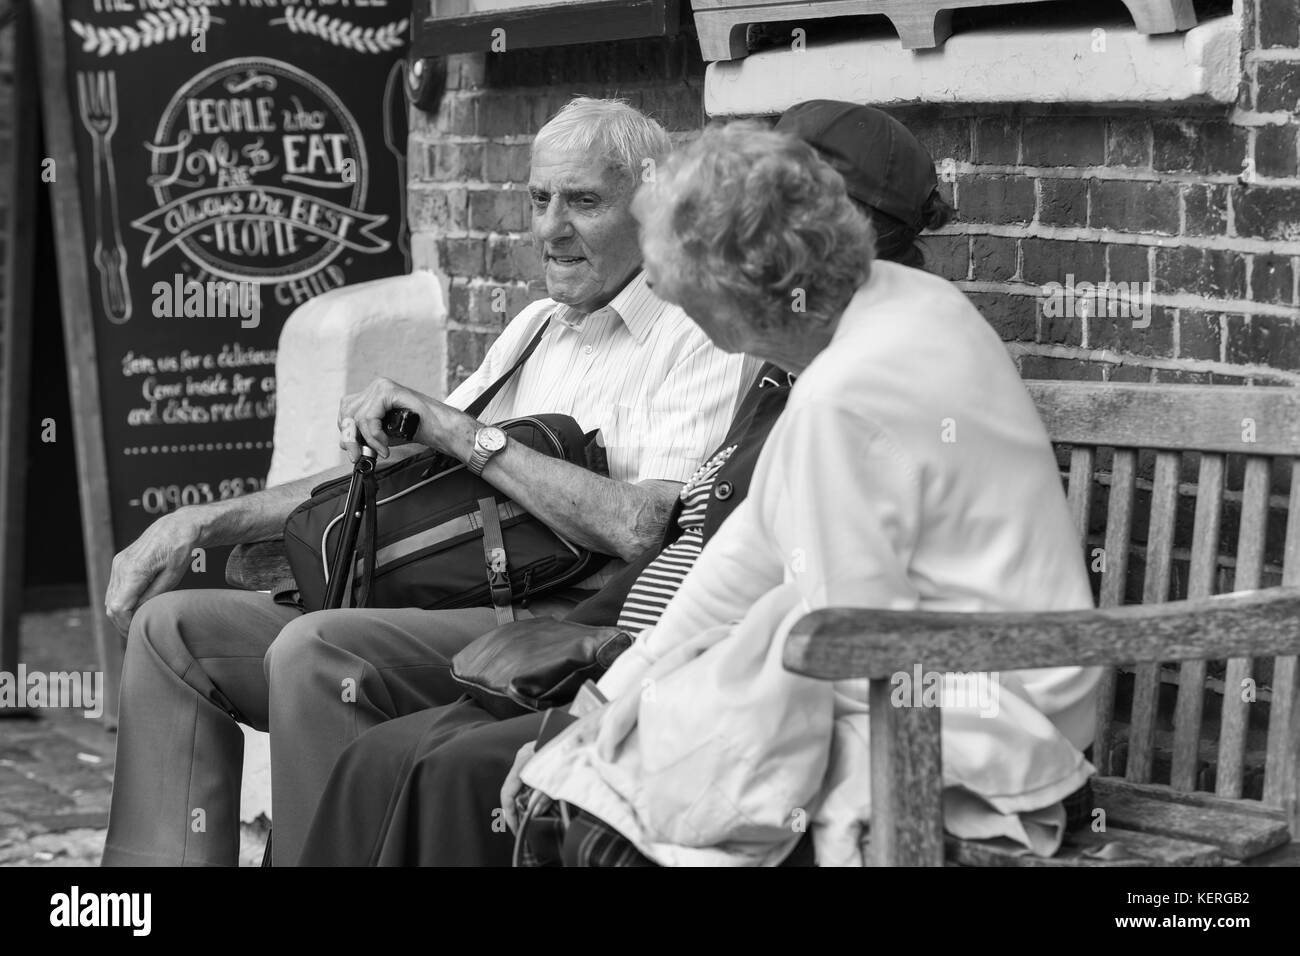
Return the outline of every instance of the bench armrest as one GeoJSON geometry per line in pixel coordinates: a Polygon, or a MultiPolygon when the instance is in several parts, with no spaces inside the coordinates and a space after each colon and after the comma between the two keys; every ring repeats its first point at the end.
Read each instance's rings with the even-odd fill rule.
{"type": "Polygon", "coordinates": [[[896,707],[891,703],[892,675],[909,672],[917,663],[928,671],[977,672],[1053,667],[1299,654],[1300,650],[1300,587],[1234,593],[1209,599],[1098,610],[1037,613],[968,613],[893,611],[853,608],[827,608],[807,614],[791,630],[784,649],[783,666],[796,673],[825,680],[869,678],[870,756],[872,804],[868,861],[873,866],[937,866],[943,863],[941,713],[938,707],[896,707]]]}
{"type": "Polygon", "coordinates": [[[226,582],[230,587],[258,591],[276,591],[295,587],[292,571],[289,565],[283,539],[237,544],[227,560],[225,571],[226,582]]]}
{"type": "Polygon", "coordinates": [[[811,612],[794,625],[784,649],[784,667],[793,672],[819,679],[886,678],[920,664],[930,671],[979,672],[1038,668],[1300,654],[1300,587],[1278,587],[1189,601],[1065,612],[1010,613],[893,611],[855,608],[828,608],[811,612]]]}

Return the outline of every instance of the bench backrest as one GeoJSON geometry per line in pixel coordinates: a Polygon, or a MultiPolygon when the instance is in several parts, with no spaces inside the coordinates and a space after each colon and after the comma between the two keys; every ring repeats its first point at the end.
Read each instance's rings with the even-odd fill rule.
{"type": "MultiPolygon", "coordinates": [[[[1140,603],[1154,603],[1300,582],[1300,389],[1031,381],[1026,383],[1068,473],[1068,500],[1092,570],[1100,572],[1099,604],[1105,608],[1138,601],[1137,587],[1129,588],[1131,562],[1141,562],[1140,603]]],[[[1297,704],[1297,657],[1272,657],[1270,714],[1266,734],[1262,801],[1296,816],[1298,751],[1300,747],[1300,708],[1297,704]]],[[[1242,797],[1253,686],[1247,680],[1267,673],[1266,662],[1239,657],[1226,662],[1213,792],[1222,797],[1242,797]]],[[[1173,720],[1171,786],[1184,792],[1198,789],[1207,668],[1204,661],[1180,664],[1173,720]]],[[[1125,778],[1138,783],[1152,782],[1162,667],[1158,664],[1139,664],[1135,672],[1125,778]]],[[[1099,695],[1094,762],[1102,774],[1117,772],[1114,734],[1117,676],[1113,669],[1106,674],[1099,695]]]]}

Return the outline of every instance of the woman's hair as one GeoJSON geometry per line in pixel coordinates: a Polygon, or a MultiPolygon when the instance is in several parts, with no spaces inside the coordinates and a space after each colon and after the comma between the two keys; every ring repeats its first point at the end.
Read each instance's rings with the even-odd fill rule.
{"type": "Polygon", "coordinates": [[[606,157],[639,179],[645,169],[654,169],[671,151],[671,140],[661,125],[622,100],[576,97],[559,110],[542,128],[535,137],[533,149],[547,148],[606,157]]]}
{"type": "MultiPolygon", "coordinates": [[[[863,203],[857,205],[870,217],[876,234],[876,257],[923,270],[926,266],[923,250],[918,244],[919,233],[897,218],[863,203]]],[[[935,230],[945,225],[954,217],[955,211],[935,188],[921,209],[921,230],[935,230]]]]}
{"type": "Polygon", "coordinates": [[[822,323],[834,319],[869,275],[874,246],[871,223],[847,195],[843,178],[806,142],[751,120],[707,127],[692,143],[671,155],[651,182],[637,191],[632,210],[641,224],[645,254],[695,285],[730,298],[762,329],[787,328],[801,312],[822,323]]]}

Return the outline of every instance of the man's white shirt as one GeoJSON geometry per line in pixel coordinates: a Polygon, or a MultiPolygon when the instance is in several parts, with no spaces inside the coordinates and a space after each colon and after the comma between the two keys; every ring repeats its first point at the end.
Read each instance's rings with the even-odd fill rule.
{"type": "MultiPolygon", "coordinates": [[[[529,304],[512,320],[488,352],[477,370],[447,396],[446,404],[463,409],[511,367],[546,320],[552,319],[534,353],[477,418],[490,423],[524,415],[548,413],[569,414],[588,432],[600,429],[612,479],[629,482],[656,480],[685,482],[725,437],[742,391],[752,381],[761,363],[747,356],[721,352],[682,310],[655,297],[641,271],[603,308],[586,315],[548,298],[529,304]]],[[[621,566],[620,562],[582,586],[599,586],[621,566]]]]}

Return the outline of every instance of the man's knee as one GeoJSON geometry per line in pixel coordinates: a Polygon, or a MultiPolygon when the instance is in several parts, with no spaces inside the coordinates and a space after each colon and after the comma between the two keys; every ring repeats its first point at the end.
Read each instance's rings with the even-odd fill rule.
{"type": "Polygon", "coordinates": [[[139,667],[148,660],[159,660],[178,673],[183,673],[192,658],[185,643],[185,633],[198,624],[198,597],[195,591],[173,591],[160,594],[146,601],[134,614],[129,628],[122,680],[125,685],[139,674],[139,667]]]}
{"type": "MultiPolygon", "coordinates": [[[[318,683],[323,672],[337,670],[340,656],[348,657],[331,638],[333,613],[329,611],[319,611],[306,614],[293,620],[283,627],[266,652],[264,664],[267,679],[273,688],[318,683]]],[[[356,674],[339,674],[339,679],[349,676],[356,678],[356,674]]]]}

